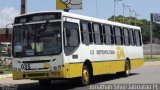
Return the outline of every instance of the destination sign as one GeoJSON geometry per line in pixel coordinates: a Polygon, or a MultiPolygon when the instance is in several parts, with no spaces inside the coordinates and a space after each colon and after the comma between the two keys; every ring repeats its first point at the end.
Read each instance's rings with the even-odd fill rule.
{"type": "Polygon", "coordinates": [[[26,23],[32,22],[43,21],[52,20],[56,20],[61,19],[61,13],[38,13],[36,14],[32,14],[18,17],[16,17],[14,22],[15,24],[26,23]]]}

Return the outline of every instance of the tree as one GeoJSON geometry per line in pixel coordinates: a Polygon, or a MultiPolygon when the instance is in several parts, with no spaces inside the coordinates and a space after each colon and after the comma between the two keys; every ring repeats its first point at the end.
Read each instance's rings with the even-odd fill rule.
{"type": "Polygon", "coordinates": [[[154,31],[153,35],[154,37],[159,38],[160,38],[160,24],[157,23],[153,23],[153,33],[154,31]]]}
{"type": "MultiPolygon", "coordinates": [[[[150,42],[150,22],[148,20],[144,19],[138,19],[134,17],[124,17],[125,21],[124,23],[127,24],[139,26],[141,27],[142,31],[143,43],[147,43],[150,42]]],[[[123,17],[121,14],[120,16],[116,16],[115,19],[116,23],[117,22],[123,23],[123,17]]],[[[155,30],[159,28],[157,26],[156,29],[154,30],[154,34],[157,34],[154,36],[156,36],[160,35],[160,30],[158,31],[159,30],[155,30]]],[[[107,20],[114,21],[114,16],[112,16],[107,20]]],[[[159,26],[160,28],[160,25],[159,26]]]]}

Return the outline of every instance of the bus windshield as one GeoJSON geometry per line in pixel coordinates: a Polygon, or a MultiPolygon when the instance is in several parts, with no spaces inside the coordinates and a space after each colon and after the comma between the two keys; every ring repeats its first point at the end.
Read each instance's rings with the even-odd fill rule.
{"type": "Polygon", "coordinates": [[[13,56],[16,57],[20,57],[37,56],[55,55],[56,55],[60,54],[62,50],[61,29],[61,22],[50,22],[46,23],[32,24],[27,24],[16,26],[14,27],[13,44],[13,56]]]}

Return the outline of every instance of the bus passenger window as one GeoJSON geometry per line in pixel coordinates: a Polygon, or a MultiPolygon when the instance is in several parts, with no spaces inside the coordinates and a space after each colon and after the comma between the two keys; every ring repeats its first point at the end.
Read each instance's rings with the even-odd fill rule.
{"type": "Polygon", "coordinates": [[[129,34],[128,29],[125,28],[123,29],[124,33],[124,43],[127,47],[128,46],[130,45],[129,40],[129,34]]]}
{"type": "Polygon", "coordinates": [[[102,43],[101,40],[102,42],[100,35],[101,37],[100,32],[100,25],[98,24],[93,24],[94,36],[94,43],[98,45],[102,44],[102,43]]]}
{"type": "Polygon", "coordinates": [[[87,45],[92,43],[93,42],[92,37],[91,24],[88,22],[82,21],[81,24],[81,32],[82,42],[83,44],[87,44],[87,45]]]}
{"type": "Polygon", "coordinates": [[[115,33],[115,37],[116,45],[122,45],[123,43],[122,35],[121,28],[119,27],[114,27],[115,33]]]}
{"type": "Polygon", "coordinates": [[[135,38],[136,44],[137,46],[141,46],[142,45],[140,32],[141,31],[135,30],[135,38]]]}
{"type": "Polygon", "coordinates": [[[78,24],[74,23],[66,22],[64,22],[64,40],[65,50],[64,50],[66,54],[67,55],[68,55],[74,52],[77,47],[78,47],[79,43],[79,34],[78,30],[79,30],[78,24]]]}
{"type": "Polygon", "coordinates": [[[112,28],[112,26],[106,25],[105,24],[103,30],[104,28],[104,41],[106,45],[109,45],[114,44],[114,38],[112,28]]]}
{"type": "Polygon", "coordinates": [[[130,43],[133,47],[135,45],[134,41],[133,30],[134,29],[130,29],[129,32],[130,43]]]}

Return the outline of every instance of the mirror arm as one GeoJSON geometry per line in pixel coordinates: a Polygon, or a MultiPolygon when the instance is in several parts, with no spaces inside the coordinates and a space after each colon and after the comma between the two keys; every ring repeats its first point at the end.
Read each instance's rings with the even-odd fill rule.
{"type": "Polygon", "coordinates": [[[13,25],[14,24],[10,23],[6,25],[6,35],[5,33],[6,37],[7,39],[8,37],[9,31],[8,27],[9,25],[13,25]]]}

